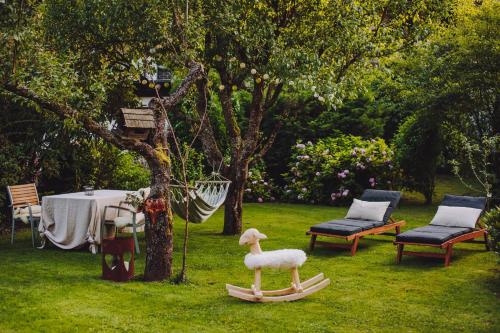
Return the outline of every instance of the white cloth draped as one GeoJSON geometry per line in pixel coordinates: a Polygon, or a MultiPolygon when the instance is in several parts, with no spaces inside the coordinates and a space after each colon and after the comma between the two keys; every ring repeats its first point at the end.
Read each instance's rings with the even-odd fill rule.
{"type": "MultiPolygon", "coordinates": [[[[57,246],[63,249],[71,249],[80,247],[87,243],[90,243],[90,249],[94,254],[96,251],[96,244],[100,244],[101,234],[101,223],[105,206],[112,205],[118,206],[120,202],[126,200],[126,194],[132,191],[108,190],[95,190],[93,196],[88,196],[81,192],[48,196],[44,196],[42,200],[42,212],[41,221],[39,225],[39,232],[57,246]]],[[[108,209],[106,213],[106,219],[114,219],[117,215],[117,209],[108,209]]]]}

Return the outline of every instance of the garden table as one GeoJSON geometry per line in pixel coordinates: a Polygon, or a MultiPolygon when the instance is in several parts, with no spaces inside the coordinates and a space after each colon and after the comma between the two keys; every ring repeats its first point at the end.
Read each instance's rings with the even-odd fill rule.
{"type": "MultiPolygon", "coordinates": [[[[93,253],[97,253],[97,244],[100,244],[101,236],[100,234],[104,208],[109,205],[117,205],[126,199],[126,194],[132,191],[110,190],[96,190],[91,197],[82,192],[45,196],[42,199],[42,212],[41,221],[39,225],[39,231],[42,238],[42,249],[45,243],[45,238],[49,239],[55,245],[63,249],[69,249],[78,248],[90,242],[89,250],[93,253]]],[[[115,219],[118,210],[108,210],[106,214],[106,219],[115,219]]]]}

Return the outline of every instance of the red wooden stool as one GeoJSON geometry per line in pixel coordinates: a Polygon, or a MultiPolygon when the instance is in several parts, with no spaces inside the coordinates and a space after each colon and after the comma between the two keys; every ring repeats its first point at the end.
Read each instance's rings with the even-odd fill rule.
{"type": "Polygon", "coordinates": [[[117,237],[113,239],[103,239],[102,250],[102,278],[108,280],[119,282],[124,282],[133,278],[134,274],[134,239],[129,237],[117,237]],[[107,263],[106,259],[107,254],[112,256],[111,267],[107,263]],[[124,259],[124,255],[128,253],[130,256],[130,261],[126,262],[124,259]]]}

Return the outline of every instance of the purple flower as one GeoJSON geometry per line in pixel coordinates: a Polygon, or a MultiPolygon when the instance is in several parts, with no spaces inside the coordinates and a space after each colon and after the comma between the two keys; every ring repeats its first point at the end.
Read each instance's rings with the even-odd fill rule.
{"type": "Polygon", "coordinates": [[[372,176],[372,178],[369,178],[369,182],[371,183],[375,182],[375,180],[372,176]]]}
{"type": "Polygon", "coordinates": [[[344,196],[344,197],[348,195],[349,194],[349,190],[347,189],[346,189],[342,192],[342,196],[344,196]]]}
{"type": "Polygon", "coordinates": [[[361,154],[364,155],[366,152],[366,150],[362,148],[363,149],[360,149],[361,154]]]}
{"type": "Polygon", "coordinates": [[[267,186],[269,184],[266,182],[264,182],[263,185],[267,186]]]}
{"type": "Polygon", "coordinates": [[[336,196],[335,193],[331,193],[331,197],[332,201],[335,201],[336,200],[336,196]]]}
{"type": "Polygon", "coordinates": [[[357,154],[356,150],[353,150],[351,154],[352,156],[356,156],[357,154]]]}
{"type": "Polygon", "coordinates": [[[347,175],[348,173],[349,175],[349,169],[348,171],[347,169],[342,172],[347,175]]]}
{"type": "Polygon", "coordinates": [[[260,197],[256,200],[260,203],[264,202],[262,201],[264,200],[260,197]]]}
{"type": "Polygon", "coordinates": [[[314,175],[319,176],[322,174],[320,172],[315,172],[317,173],[314,175]]]}
{"type": "Polygon", "coordinates": [[[303,193],[307,192],[307,188],[305,187],[303,187],[302,190],[302,192],[305,192],[303,193]]]}
{"type": "Polygon", "coordinates": [[[368,156],[366,159],[366,162],[370,162],[371,160],[370,156],[369,158],[368,156]]]}

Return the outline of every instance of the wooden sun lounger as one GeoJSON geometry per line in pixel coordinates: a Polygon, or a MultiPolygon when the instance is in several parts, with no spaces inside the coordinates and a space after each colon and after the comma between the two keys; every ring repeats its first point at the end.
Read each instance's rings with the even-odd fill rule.
{"type": "MultiPolygon", "coordinates": [[[[394,229],[395,233],[389,235],[396,235],[400,233],[401,227],[405,225],[405,220],[397,221],[389,216],[385,223],[370,221],[377,225],[371,228],[355,232],[347,232],[348,234],[334,230],[330,232],[324,232],[312,230],[314,228],[321,225],[314,226],[305,234],[311,236],[309,247],[309,251],[313,251],[317,243],[331,248],[349,249],[353,257],[356,253],[360,237],[361,238],[368,235],[387,234],[387,231],[394,229]],[[352,243],[338,243],[317,241],[317,236],[339,238],[352,243]]],[[[386,213],[388,216],[397,207],[400,199],[400,193],[396,191],[370,190],[365,190],[360,199],[367,201],[390,201],[391,203],[386,213]]],[[[353,220],[349,220],[344,219],[324,223],[326,224],[333,223],[340,227],[341,227],[343,223],[369,223],[369,221],[353,220]]]]}
{"type": "MultiPolygon", "coordinates": [[[[452,258],[454,244],[465,242],[483,243],[488,251],[489,249],[487,237],[488,233],[486,229],[482,227],[477,227],[479,224],[479,218],[476,222],[476,228],[473,229],[430,225],[425,227],[416,228],[399,235],[394,242],[397,247],[396,263],[400,264],[403,255],[424,257],[439,258],[444,259],[444,267],[449,266],[452,258]],[[438,241],[430,239],[425,239],[425,236],[418,237],[418,235],[408,235],[412,232],[414,233],[426,228],[437,228],[453,230],[465,230],[442,241],[438,241]],[[404,251],[405,245],[412,246],[423,246],[442,249],[446,251],[443,253],[412,251],[404,251]],[[477,238],[482,238],[485,240],[476,241],[477,238]]],[[[468,207],[473,208],[484,209],[486,202],[486,198],[445,195],[442,205],[447,206],[468,207]]]]}
{"type": "Polygon", "coordinates": [[[394,244],[397,245],[397,258],[396,260],[398,264],[401,262],[403,255],[424,257],[439,258],[444,259],[444,266],[447,267],[451,262],[453,245],[457,243],[464,242],[468,242],[481,243],[485,244],[486,249],[488,252],[489,248],[487,237],[488,234],[486,229],[482,228],[483,229],[477,229],[465,234],[460,235],[445,242],[441,244],[418,243],[410,242],[398,241],[394,241],[394,244]],[[445,253],[426,252],[404,251],[404,245],[414,246],[412,245],[421,246],[425,246],[443,249],[445,250],[445,253]],[[475,241],[474,239],[478,238],[483,237],[485,241],[475,241]]]}
{"type": "Polygon", "coordinates": [[[310,231],[306,232],[306,235],[311,235],[309,247],[309,251],[313,251],[316,244],[322,245],[327,247],[339,249],[349,249],[352,256],[356,255],[359,239],[367,235],[376,235],[381,234],[392,235],[396,235],[400,233],[400,228],[405,225],[406,222],[404,220],[398,221],[393,220],[395,219],[390,218],[388,223],[382,226],[366,230],[347,236],[323,233],[316,232],[310,231]],[[344,239],[349,242],[352,241],[352,243],[338,243],[319,241],[316,240],[318,236],[338,238],[344,239]],[[386,232],[392,229],[395,229],[395,234],[390,234],[386,232]]]}

